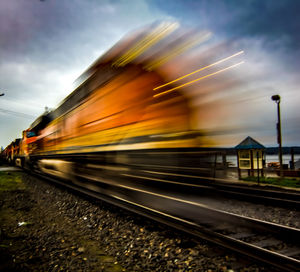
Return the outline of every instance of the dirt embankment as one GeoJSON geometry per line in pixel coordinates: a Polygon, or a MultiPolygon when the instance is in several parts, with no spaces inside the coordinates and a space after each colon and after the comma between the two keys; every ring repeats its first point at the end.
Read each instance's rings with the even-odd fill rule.
{"type": "MultiPolygon", "coordinates": [[[[29,177],[25,174],[21,172],[0,172],[0,264],[0,271],[107,271],[126,271],[117,262],[114,258],[105,254],[99,245],[100,243],[92,237],[85,230],[87,227],[84,218],[80,220],[66,216],[61,211],[63,208],[51,194],[54,194],[44,186],[39,189],[43,190],[47,189],[41,193],[35,186],[29,186],[29,177]]],[[[72,207],[64,207],[65,210],[72,207]]]]}

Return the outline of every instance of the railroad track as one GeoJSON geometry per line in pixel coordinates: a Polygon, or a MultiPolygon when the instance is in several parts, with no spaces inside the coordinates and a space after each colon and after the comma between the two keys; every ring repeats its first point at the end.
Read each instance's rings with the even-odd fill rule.
{"type": "Polygon", "coordinates": [[[136,165],[137,169],[134,169],[134,173],[124,173],[120,174],[136,180],[143,180],[159,186],[163,184],[170,186],[176,187],[180,190],[188,190],[193,192],[206,190],[206,193],[218,193],[235,198],[249,201],[257,203],[267,204],[285,207],[292,207],[296,209],[300,209],[300,192],[288,190],[277,190],[268,188],[265,186],[250,185],[246,184],[241,184],[220,178],[214,178],[189,174],[184,172],[183,170],[188,171],[188,168],[183,168],[181,172],[174,172],[175,169],[164,167],[166,166],[152,166],[136,165]]]}
{"type": "Polygon", "coordinates": [[[278,268],[282,271],[298,271],[300,268],[300,249],[299,245],[300,237],[300,230],[293,228],[238,215],[215,209],[197,202],[188,201],[171,195],[163,194],[111,180],[107,178],[102,178],[86,175],[81,175],[81,181],[75,184],[44,176],[39,173],[34,173],[42,178],[71,189],[94,198],[102,200],[134,212],[175,228],[242,254],[278,268]],[[84,185],[85,187],[77,186],[84,185]]]}

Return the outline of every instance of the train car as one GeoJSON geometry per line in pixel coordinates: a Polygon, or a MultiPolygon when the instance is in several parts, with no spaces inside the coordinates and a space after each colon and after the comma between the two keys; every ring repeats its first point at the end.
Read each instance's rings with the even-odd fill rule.
{"type": "Polygon", "coordinates": [[[161,59],[162,54],[152,53],[150,49],[162,39],[173,25],[161,25],[153,29],[147,29],[127,38],[120,42],[99,59],[79,78],[75,89],[56,109],[37,119],[25,133],[27,140],[25,151],[29,164],[34,168],[49,174],[68,179],[72,179],[106,171],[113,175],[123,165],[129,171],[136,168],[157,169],[164,167],[166,171],[181,173],[194,171],[206,176],[215,176],[220,154],[213,150],[205,149],[204,132],[194,129],[193,124],[195,116],[188,96],[180,89],[176,90],[176,84],[168,83],[167,72],[161,66],[155,67],[155,59],[161,59]],[[29,136],[33,137],[31,142],[29,136]]]}
{"type": "Polygon", "coordinates": [[[20,151],[21,138],[17,138],[12,142],[4,149],[2,153],[2,157],[10,164],[15,164],[17,158],[19,157],[20,151]]]}
{"type": "Polygon", "coordinates": [[[35,131],[29,129],[22,131],[22,137],[19,142],[18,147],[19,145],[18,152],[15,156],[15,162],[14,162],[16,166],[24,167],[24,165],[28,162],[29,158],[29,154],[32,154],[31,143],[35,141],[37,137],[35,131]]]}
{"type": "Polygon", "coordinates": [[[11,149],[11,144],[9,144],[9,145],[5,147],[5,148],[2,152],[1,154],[2,158],[3,161],[8,162],[9,153],[12,151],[10,151],[11,149]]]}

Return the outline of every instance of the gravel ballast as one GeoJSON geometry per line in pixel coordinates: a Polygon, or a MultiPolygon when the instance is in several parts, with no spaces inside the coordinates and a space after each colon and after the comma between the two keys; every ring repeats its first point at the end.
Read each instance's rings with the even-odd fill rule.
{"type": "MultiPolygon", "coordinates": [[[[0,271],[144,271],[262,271],[274,271],[274,269],[264,267],[260,264],[256,264],[227,250],[191,237],[168,227],[110,205],[100,201],[90,201],[21,172],[22,186],[13,190],[0,191],[1,201],[0,205],[1,213],[0,221],[1,233],[0,253],[1,259],[0,271]]],[[[7,175],[14,175],[8,171],[7,175]]]]}
{"type": "Polygon", "coordinates": [[[295,228],[300,228],[300,212],[296,209],[291,208],[291,209],[280,207],[276,207],[269,205],[256,204],[238,200],[219,197],[218,199],[204,198],[199,198],[196,200],[211,207],[217,209],[232,213],[249,217],[256,219],[262,220],[295,228]]]}

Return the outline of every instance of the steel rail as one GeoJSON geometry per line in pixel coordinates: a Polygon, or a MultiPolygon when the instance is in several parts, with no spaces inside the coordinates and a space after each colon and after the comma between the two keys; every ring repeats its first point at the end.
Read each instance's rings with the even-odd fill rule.
{"type": "Polygon", "coordinates": [[[190,175],[186,175],[169,173],[159,172],[155,172],[147,170],[139,170],[144,173],[153,174],[151,175],[138,175],[122,174],[125,176],[138,179],[145,179],[153,182],[154,183],[162,183],[167,184],[192,188],[196,189],[206,186],[208,190],[214,190],[223,194],[226,194],[246,200],[245,198],[250,201],[258,201],[265,204],[269,203],[274,205],[292,207],[296,208],[300,208],[300,192],[290,192],[286,190],[280,190],[268,189],[263,186],[258,187],[254,188],[258,185],[239,184],[232,182],[227,181],[217,178],[213,178],[190,175]],[[172,177],[180,178],[180,181],[172,180],[172,177]],[[159,178],[154,177],[158,176],[159,178]]]}

